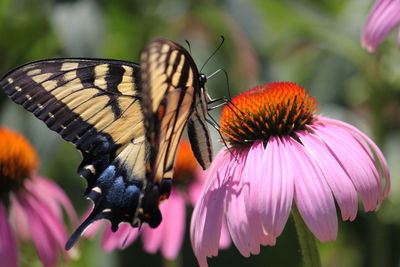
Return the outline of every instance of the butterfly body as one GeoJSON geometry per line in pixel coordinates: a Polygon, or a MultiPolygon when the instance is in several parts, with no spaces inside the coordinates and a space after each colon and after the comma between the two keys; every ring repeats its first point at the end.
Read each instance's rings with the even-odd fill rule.
{"type": "MultiPolygon", "coordinates": [[[[125,61],[94,59],[52,59],[33,62],[19,67],[11,71],[0,80],[0,86],[13,101],[21,105],[41,120],[52,130],[60,134],[62,138],[74,144],[81,153],[83,158],[77,172],[88,181],[85,196],[94,202],[94,207],[91,213],[73,234],[67,243],[66,248],[72,247],[87,227],[97,219],[110,219],[114,232],[122,221],[139,227],[144,221],[153,227],[158,226],[162,218],[158,204],[169,196],[172,180],[176,152],[184,127],[188,121],[194,120],[197,125],[204,122],[204,117],[207,111],[206,94],[204,86],[205,78],[199,74],[192,58],[185,49],[171,41],[162,38],[149,43],[141,54],[140,64],[125,61]]],[[[206,127],[193,127],[192,134],[207,139],[206,143],[211,143],[206,127]]],[[[198,155],[199,162],[209,162],[212,154],[198,155]],[[199,157],[209,158],[204,160],[199,157]]],[[[193,143],[192,147],[199,146],[193,143]]],[[[199,141],[197,137],[193,141],[199,141]]]]}

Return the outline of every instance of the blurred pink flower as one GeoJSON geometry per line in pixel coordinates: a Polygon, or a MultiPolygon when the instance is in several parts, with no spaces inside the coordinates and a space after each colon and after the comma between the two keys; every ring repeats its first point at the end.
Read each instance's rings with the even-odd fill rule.
{"type": "Polygon", "coordinates": [[[364,134],[349,124],[321,116],[315,116],[317,102],[304,89],[294,83],[282,82],[262,85],[243,93],[232,100],[234,108],[225,107],[222,112],[221,121],[221,132],[226,136],[230,149],[220,151],[209,170],[208,179],[193,212],[190,231],[192,245],[200,266],[207,266],[207,257],[218,255],[218,244],[220,237],[222,221],[226,220],[230,236],[241,254],[246,257],[260,252],[260,245],[275,245],[276,239],[283,231],[294,202],[310,231],[322,242],[332,241],[336,239],[338,228],[335,201],[340,209],[343,220],[354,220],[358,210],[357,195],[361,198],[365,211],[373,211],[379,208],[383,199],[387,197],[390,187],[390,178],[386,162],[379,148],[364,134]]]}
{"type": "MultiPolygon", "coordinates": [[[[199,165],[194,157],[188,142],[182,141],[178,150],[176,162],[174,169],[174,184],[169,199],[160,204],[160,208],[163,218],[161,224],[156,228],[151,228],[147,225],[143,225],[140,230],[133,228],[128,224],[124,224],[120,226],[116,233],[112,232],[110,226],[105,229],[102,241],[102,246],[105,251],[111,251],[117,248],[122,249],[134,242],[139,235],[141,235],[144,249],[147,252],[153,254],[160,250],[163,256],[167,259],[175,259],[178,255],[183,242],[186,225],[186,206],[195,204],[200,194],[205,178],[205,172],[199,169],[199,165]]],[[[219,243],[220,248],[226,248],[230,246],[230,239],[227,231],[223,227],[223,237],[219,243]]],[[[89,237],[94,235],[102,224],[102,222],[96,222],[83,234],[89,237]]]]}
{"type": "Polygon", "coordinates": [[[64,225],[62,207],[66,210],[71,219],[76,222],[77,218],[71,203],[63,191],[54,183],[36,173],[38,162],[35,150],[25,138],[16,132],[0,127],[0,141],[1,145],[0,156],[0,261],[2,266],[19,266],[18,241],[25,242],[32,240],[36,248],[37,253],[44,266],[56,266],[59,253],[64,254],[64,245],[67,239],[67,232],[64,225]]]}
{"type": "MultiPolygon", "coordinates": [[[[363,47],[370,52],[375,52],[380,43],[385,39],[394,28],[399,26],[400,22],[400,0],[377,0],[374,5],[368,17],[362,34],[362,38],[361,42],[363,47]]],[[[400,49],[400,31],[397,37],[398,45],[400,49]]]]}

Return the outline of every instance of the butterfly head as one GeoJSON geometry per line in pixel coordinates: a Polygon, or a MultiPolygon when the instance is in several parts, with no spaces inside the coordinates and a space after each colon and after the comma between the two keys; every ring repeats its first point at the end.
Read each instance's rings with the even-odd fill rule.
{"type": "Polygon", "coordinates": [[[207,76],[205,74],[201,73],[200,72],[199,77],[200,87],[204,87],[204,86],[207,81],[207,76]]]}

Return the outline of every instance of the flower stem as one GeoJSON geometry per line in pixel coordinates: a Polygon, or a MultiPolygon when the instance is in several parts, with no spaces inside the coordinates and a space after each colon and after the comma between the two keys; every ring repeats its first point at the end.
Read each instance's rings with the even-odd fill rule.
{"type": "Polygon", "coordinates": [[[292,209],[292,216],[294,220],[299,242],[300,245],[305,267],[321,267],[321,261],[318,248],[317,249],[316,241],[314,235],[310,232],[308,228],[304,222],[295,204],[292,209]]]}
{"type": "Polygon", "coordinates": [[[181,262],[181,257],[178,256],[177,258],[173,260],[169,260],[165,258],[163,258],[163,266],[166,267],[178,267],[182,265],[181,262]]]}

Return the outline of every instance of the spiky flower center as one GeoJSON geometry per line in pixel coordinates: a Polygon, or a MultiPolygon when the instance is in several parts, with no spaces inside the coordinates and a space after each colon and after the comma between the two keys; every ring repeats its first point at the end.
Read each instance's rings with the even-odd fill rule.
{"type": "Polygon", "coordinates": [[[11,191],[16,190],[22,186],[25,179],[29,178],[36,169],[38,165],[38,158],[35,150],[27,140],[21,135],[11,130],[1,127],[0,128],[0,198],[4,198],[11,191]]]}
{"type": "Polygon", "coordinates": [[[250,145],[257,140],[268,141],[269,137],[274,136],[289,136],[296,137],[296,131],[305,129],[305,126],[313,121],[315,112],[317,111],[317,103],[313,97],[309,95],[305,89],[294,83],[288,82],[276,82],[259,86],[242,93],[232,100],[232,105],[228,105],[223,108],[220,124],[222,134],[227,138],[226,140],[232,147],[241,147],[250,145]]]}

